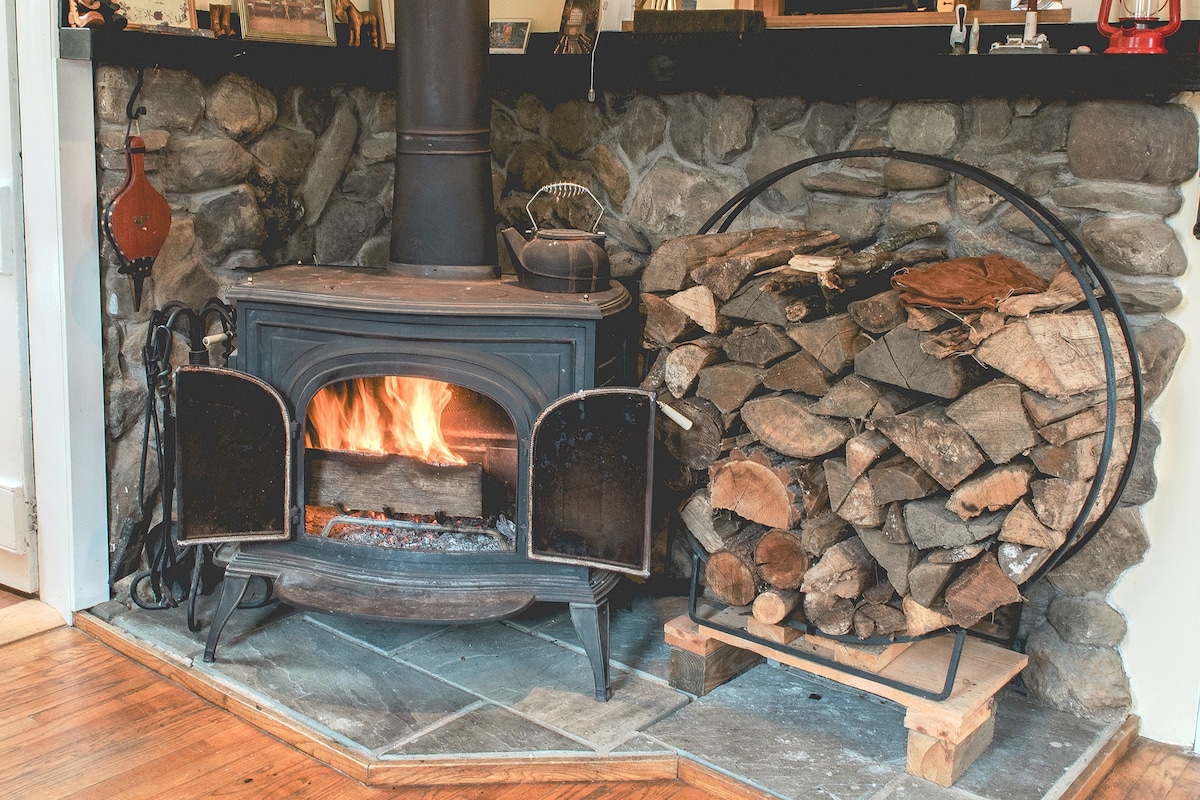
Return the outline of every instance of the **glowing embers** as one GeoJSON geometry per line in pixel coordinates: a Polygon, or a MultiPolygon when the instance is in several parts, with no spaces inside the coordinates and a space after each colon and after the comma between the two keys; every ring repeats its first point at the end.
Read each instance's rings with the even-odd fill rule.
{"type": "Polygon", "coordinates": [[[441,414],[454,397],[450,384],[430,379],[386,376],[344,381],[326,386],[317,393],[309,407],[306,446],[312,448],[410,456],[430,464],[465,464],[465,460],[451,451],[442,434],[441,414]]]}

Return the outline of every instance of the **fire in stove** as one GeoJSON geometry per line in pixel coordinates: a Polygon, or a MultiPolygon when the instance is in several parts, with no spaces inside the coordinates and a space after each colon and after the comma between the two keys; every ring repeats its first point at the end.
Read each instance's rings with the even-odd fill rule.
{"type": "Polygon", "coordinates": [[[395,548],[447,551],[511,550],[515,544],[516,433],[510,418],[493,402],[479,394],[443,381],[417,377],[375,376],[331,383],[317,392],[307,409],[305,441],[305,533],[361,544],[395,548]]]}

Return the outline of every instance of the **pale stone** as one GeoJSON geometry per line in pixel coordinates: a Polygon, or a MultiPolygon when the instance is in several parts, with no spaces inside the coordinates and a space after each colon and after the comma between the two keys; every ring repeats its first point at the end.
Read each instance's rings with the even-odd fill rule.
{"type": "Polygon", "coordinates": [[[548,137],[564,152],[571,155],[581,155],[599,141],[603,126],[600,116],[600,112],[596,105],[582,100],[573,100],[558,105],[550,115],[547,128],[548,137]]]}
{"type": "Polygon", "coordinates": [[[1178,277],[1187,269],[1187,258],[1172,228],[1160,219],[1143,216],[1100,217],[1086,224],[1081,232],[1081,239],[1102,267],[1127,275],[1156,275],[1178,277]]]}
{"type": "Polygon", "coordinates": [[[958,107],[948,103],[905,103],[894,107],[890,118],[888,129],[893,145],[902,150],[939,155],[949,152],[957,142],[961,127],[961,112],[958,107]]]}
{"type": "Polygon", "coordinates": [[[803,132],[803,138],[816,153],[828,153],[837,151],[854,126],[854,112],[846,106],[821,102],[814,105],[810,111],[803,132]]]}
{"type": "Polygon", "coordinates": [[[312,226],[319,220],[334,188],[339,182],[352,153],[358,134],[358,125],[348,100],[343,99],[339,104],[331,122],[316,143],[314,155],[300,189],[300,195],[306,211],[305,223],[312,226]]]}
{"type": "Polygon", "coordinates": [[[617,140],[622,150],[632,163],[643,163],[651,152],[655,150],[663,143],[668,123],[667,115],[659,101],[645,96],[638,96],[630,104],[617,130],[617,140]]]}
{"type": "Polygon", "coordinates": [[[271,93],[246,76],[230,74],[222,77],[211,89],[206,106],[205,116],[232,137],[239,140],[252,140],[257,138],[273,125],[277,116],[277,108],[275,98],[271,93]]]}
{"type": "Polygon", "coordinates": [[[1063,639],[1069,643],[1103,647],[1116,647],[1123,639],[1127,630],[1126,621],[1120,613],[1100,599],[1060,596],[1051,602],[1047,612],[1047,619],[1063,639]]]}
{"type": "Polygon", "coordinates": [[[1194,113],[1180,105],[1157,106],[1136,101],[1092,101],[1079,104],[1072,115],[1067,146],[1071,169],[1078,177],[1146,182],[1160,185],[1184,182],[1196,173],[1200,138],[1194,113]]]}
{"type": "Polygon", "coordinates": [[[755,122],[754,106],[752,101],[743,96],[722,96],[716,101],[715,106],[707,122],[706,146],[709,157],[714,161],[724,164],[732,161],[739,155],[749,149],[752,142],[755,122]]]}
{"type": "Polygon", "coordinates": [[[1120,656],[1115,649],[1073,644],[1064,641],[1050,625],[1042,625],[1029,637],[1026,648],[1030,661],[1022,674],[1028,687],[1036,699],[1059,710],[1101,721],[1114,722],[1122,720],[1128,713],[1132,700],[1120,656]]]}
{"type": "Polygon", "coordinates": [[[196,192],[228,186],[243,181],[253,166],[253,158],[239,143],[224,137],[172,137],[171,144],[158,174],[163,192],[196,192]]]}

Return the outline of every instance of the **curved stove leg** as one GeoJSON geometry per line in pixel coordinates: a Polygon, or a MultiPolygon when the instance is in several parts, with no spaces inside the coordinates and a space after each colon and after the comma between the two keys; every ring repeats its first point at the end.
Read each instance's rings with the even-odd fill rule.
{"type": "Polygon", "coordinates": [[[223,628],[241,601],[247,590],[251,576],[233,575],[226,574],[223,583],[221,596],[212,621],[203,656],[203,662],[213,662],[215,658],[216,647],[223,628]]]}
{"type": "Polygon", "coordinates": [[[607,598],[594,603],[570,603],[570,611],[573,624],[580,638],[593,670],[595,685],[595,697],[597,701],[606,702],[611,696],[611,690],[609,686],[609,610],[607,598]]]}

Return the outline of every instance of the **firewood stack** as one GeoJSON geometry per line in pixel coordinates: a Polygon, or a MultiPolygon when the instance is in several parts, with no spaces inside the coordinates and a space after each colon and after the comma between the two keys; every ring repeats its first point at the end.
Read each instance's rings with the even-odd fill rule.
{"type": "MultiPolygon", "coordinates": [[[[657,352],[643,384],[694,422],[688,431],[664,421],[664,444],[686,469],[673,485],[689,494],[679,510],[682,522],[709,555],[704,576],[709,593],[726,604],[750,607],[758,622],[807,621],[826,634],[871,637],[918,635],[949,626],[985,625],[995,610],[1022,600],[1020,587],[1064,542],[1096,475],[1106,417],[1105,371],[1098,333],[1078,283],[1064,266],[1044,290],[1007,297],[993,310],[958,312],[906,303],[888,281],[896,271],[946,260],[945,250],[917,246],[939,232],[929,224],[856,253],[830,231],[767,229],[680,237],[667,242],[653,255],[642,277],[646,348],[657,352]]],[[[1133,408],[1129,361],[1114,318],[1105,311],[1119,389],[1115,438],[1105,486],[1090,515],[1094,520],[1108,504],[1128,454],[1133,408]]]]}

